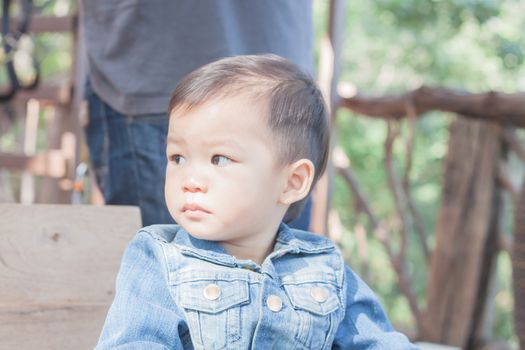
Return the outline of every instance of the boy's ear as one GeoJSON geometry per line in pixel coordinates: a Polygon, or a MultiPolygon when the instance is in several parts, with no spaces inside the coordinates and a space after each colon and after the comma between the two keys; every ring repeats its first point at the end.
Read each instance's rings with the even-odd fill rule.
{"type": "Polygon", "coordinates": [[[306,197],[308,194],[313,181],[315,169],[313,163],[307,159],[301,159],[287,166],[287,181],[286,186],[280,196],[279,201],[281,204],[290,205],[306,197]]]}

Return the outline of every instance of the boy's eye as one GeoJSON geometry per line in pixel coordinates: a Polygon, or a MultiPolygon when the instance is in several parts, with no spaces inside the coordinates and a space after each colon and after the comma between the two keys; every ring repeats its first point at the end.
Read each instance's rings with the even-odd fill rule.
{"type": "Polygon", "coordinates": [[[224,166],[232,161],[231,159],[225,156],[221,155],[214,155],[211,160],[212,164],[220,166],[224,166]]]}
{"type": "Polygon", "coordinates": [[[171,155],[169,158],[171,162],[173,162],[178,165],[186,163],[185,162],[185,160],[183,156],[179,155],[171,155]]]}

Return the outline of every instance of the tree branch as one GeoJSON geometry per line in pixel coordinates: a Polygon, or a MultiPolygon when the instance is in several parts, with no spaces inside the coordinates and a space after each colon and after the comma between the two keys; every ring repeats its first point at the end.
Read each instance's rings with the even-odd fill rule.
{"type": "Polygon", "coordinates": [[[406,252],[408,248],[408,242],[409,238],[408,231],[408,219],[406,213],[406,208],[402,199],[397,179],[395,174],[393,156],[393,145],[397,136],[399,135],[399,129],[393,130],[392,124],[389,120],[387,124],[388,129],[384,147],[385,149],[385,156],[384,160],[387,173],[387,178],[390,191],[391,191],[398,214],[401,221],[401,227],[400,231],[401,235],[401,244],[398,258],[401,264],[404,264],[406,257],[406,252]]]}
{"type": "Polygon", "coordinates": [[[356,201],[368,218],[371,224],[374,235],[379,242],[383,244],[384,248],[398,278],[400,290],[407,299],[412,312],[418,326],[422,324],[422,316],[417,302],[417,298],[412,288],[412,282],[404,267],[396,257],[393,251],[390,240],[388,239],[389,233],[384,224],[380,222],[377,216],[372,209],[361,190],[349,166],[349,161],[345,157],[344,152],[340,149],[337,153],[334,149],[334,165],[337,171],[347,183],[354,195],[356,201]]]}
{"type": "Polygon", "coordinates": [[[410,190],[410,175],[412,167],[413,154],[416,126],[416,115],[413,101],[410,100],[406,105],[406,109],[408,118],[409,132],[409,136],[406,144],[405,173],[402,185],[408,206],[408,208],[414,220],[416,231],[419,237],[419,238],[427,264],[430,262],[430,251],[427,242],[427,233],[423,223],[423,221],[414,203],[410,190]]]}
{"type": "Polygon", "coordinates": [[[519,195],[519,189],[515,188],[515,187],[508,175],[508,172],[506,167],[504,163],[500,163],[498,169],[497,175],[497,179],[501,186],[506,189],[509,193],[511,198],[515,206],[518,201],[519,195]]]}
{"type": "Polygon", "coordinates": [[[406,101],[413,101],[415,114],[420,115],[433,110],[437,110],[456,113],[464,116],[496,122],[511,124],[520,127],[525,127],[525,92],[519,92],[510,94],[491,91],[476,94],[452,89],[423,86],[417,89],[402,94],[379,97],[366,97],[358,95],[340,99],[341,106],[363,115],[388,119],[403,119],[406,115],[406,101]]]}

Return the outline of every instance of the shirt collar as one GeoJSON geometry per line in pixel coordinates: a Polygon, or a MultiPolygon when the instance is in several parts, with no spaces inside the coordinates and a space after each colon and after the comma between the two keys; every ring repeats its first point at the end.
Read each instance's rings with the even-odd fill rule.
{"type": "MultiPolygon", "coordinates": [[[[325,237],[307,232],[294,229],[291,229],[288,225],[281,223],[279,227],[273,252],[270,254],[269,258],[274,259],[287,254],[317,254],[335,249],[334,243],[325,237]]],[[[227,266],[234,267],[238,266],[238,260],[232,256],[217,242],[195,238],[179,225],[173,242],[180,250],[181,254],[196,257],[200,259],[227,266]]]]}

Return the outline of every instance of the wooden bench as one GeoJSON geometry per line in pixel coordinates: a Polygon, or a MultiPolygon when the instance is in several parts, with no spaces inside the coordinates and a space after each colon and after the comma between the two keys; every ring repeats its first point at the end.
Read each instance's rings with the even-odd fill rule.
{"type": "Polygon", "coordinates": [[[416,345],[422,350],[462,350],[458,347],[450,346],[439,344],[424,342],[420,342],[415,344],[416,345]]]}
{"type": "Polygon", "coordinates": [[[93,349],[97,341],[109,306],[113,299],[115,278],[125,246],[140,226],[140,213],[137,207],[65,205],[38,205],[0,204],[0,349],[93,349]]]}

